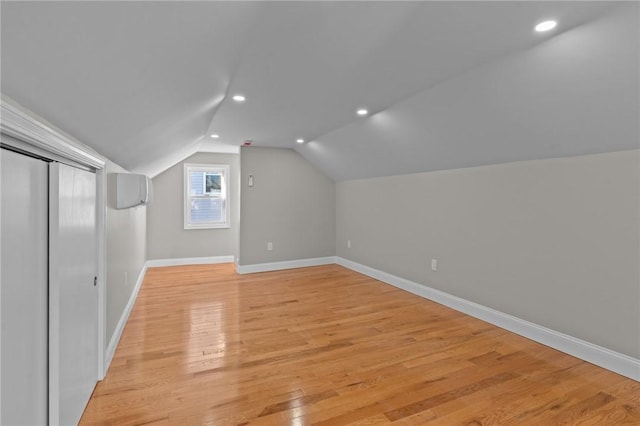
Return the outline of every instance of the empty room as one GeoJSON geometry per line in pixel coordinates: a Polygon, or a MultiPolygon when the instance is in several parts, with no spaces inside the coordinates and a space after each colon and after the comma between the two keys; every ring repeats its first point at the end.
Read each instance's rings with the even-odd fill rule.
{"type": "Polygon", "coordinates": [[[0,422],[1,426],[78,425],[640,425],[640,2],[627,1],[4,1],[0,2],[1,79],[0,142],[0,422]]]}

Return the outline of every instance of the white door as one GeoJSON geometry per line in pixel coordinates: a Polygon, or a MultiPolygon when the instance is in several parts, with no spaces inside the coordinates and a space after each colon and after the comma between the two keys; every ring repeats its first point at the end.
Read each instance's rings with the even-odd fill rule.
{"type": "Polygon", "coordinates": [[[96,186],[96,177],[94,173],[58,163],[52,163],[50,167],[50,313],[50,374],[49,379],[50,401],[50,424],[71,425],[77,424],[92,393],[98,377],[98,291],[94,281],[97,269],[96,186]]]}
{"type": "Polygon", "coordinates": [[[47,423],[47,342],[48,300],[47,295],[48,273],[48,165],[43,161],[0,148],[1,189],[0,196],[0,256],[1,260],[0,271],[0,358],[1,403],[0,425],[43,425],[47,423]]]}

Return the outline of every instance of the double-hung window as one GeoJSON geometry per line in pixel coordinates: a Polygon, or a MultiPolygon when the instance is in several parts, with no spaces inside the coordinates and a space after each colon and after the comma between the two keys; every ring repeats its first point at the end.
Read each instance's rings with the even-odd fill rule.
{"type": "Polygon", "coordinates": [[[229,165],[184,164],[184,229],[229,228],[229,204],[228,200],[229,186],[229,165]]]}

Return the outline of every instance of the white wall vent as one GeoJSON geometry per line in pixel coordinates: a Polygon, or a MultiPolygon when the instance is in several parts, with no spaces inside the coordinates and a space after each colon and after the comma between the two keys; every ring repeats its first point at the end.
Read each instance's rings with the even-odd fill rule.
{"type": "Polygon", "coordinates": [[[152,183],[151,179],[144,175],[124,173],[116,173],[116,209],[123,209],[130,208],[142,205],[147,205],[151,203],[153,194],[152,183]]]}

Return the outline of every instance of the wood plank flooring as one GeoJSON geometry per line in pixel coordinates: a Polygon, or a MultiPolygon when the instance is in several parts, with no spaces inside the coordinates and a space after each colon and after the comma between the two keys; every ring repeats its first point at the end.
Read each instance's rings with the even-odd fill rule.
{"type": "Polygon", "coordinates": [[[387,425],[609,425],[640,424],[640,383],[623,377],[396,288],[336,265],[238,276],[231,264],[150,268],[105,380],[98,384],[81,421],[82,425],[387,425]]]}

